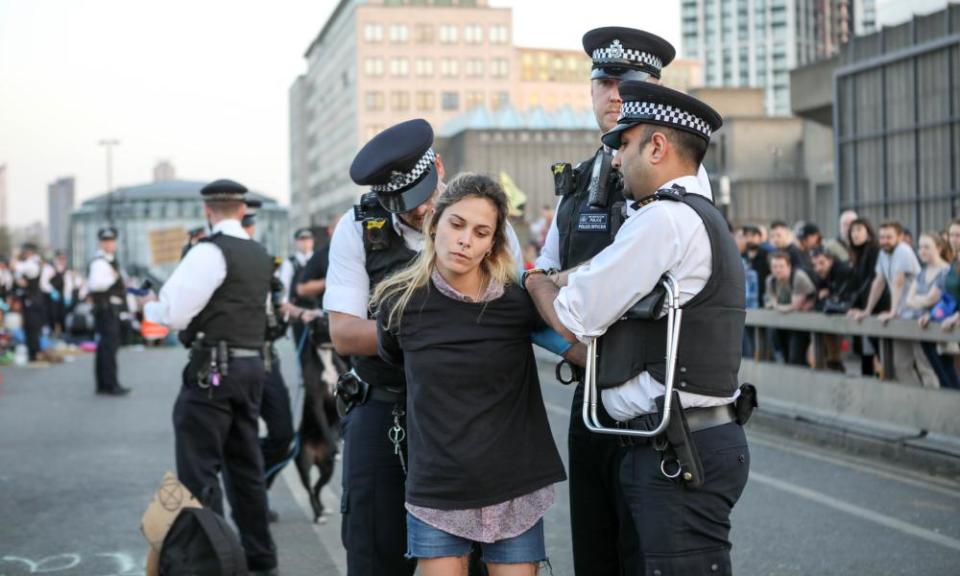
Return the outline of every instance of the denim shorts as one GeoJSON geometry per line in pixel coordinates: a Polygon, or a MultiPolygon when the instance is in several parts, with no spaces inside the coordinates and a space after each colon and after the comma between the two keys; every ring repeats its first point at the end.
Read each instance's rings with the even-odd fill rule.
{"type": "MultiPolygon", "coordinates": [[[[408,558],[435,558],[468,556],[474,543],[467,539],[447,533],[426,523],[407,513],[407,526],[408,558]]],[[[546,560],[543,520],[541,518],[537,523],[525,532],[517,536],[492,543],[478,543],[481,550],[483,562],[497,564],[539,563],[546,560]]]]}

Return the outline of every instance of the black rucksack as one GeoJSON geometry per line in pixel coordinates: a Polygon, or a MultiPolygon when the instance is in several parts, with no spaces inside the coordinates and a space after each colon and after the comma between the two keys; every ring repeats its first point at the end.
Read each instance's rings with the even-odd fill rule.
{"type": "Polygon", "coordinates": [[[244,551],[238,537],[225,519],[209,509],[197,508],[185,508],[180,511],[163,540],[159,558],[159,576],[248,576],[244,551]]]}

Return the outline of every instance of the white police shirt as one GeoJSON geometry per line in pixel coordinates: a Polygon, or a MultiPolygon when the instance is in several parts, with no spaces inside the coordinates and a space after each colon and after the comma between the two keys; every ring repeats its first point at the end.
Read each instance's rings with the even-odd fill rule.
{"type": "MultiPolygon", "coordinates": [[[[291,290],[291,285],[294,274],[294,267],[289,258],[285,258],[280,266],[279,277],[284,287],[283,298],[284,302],[288,301],[291,290]]],[[[313,253],[304,253],[296,251],[293,256],[301,268],[305,266],[311,257],[313,253]]]]}
{"type": "MultiPolygon", "coordinates": [[[[226,278],[227,270],[226,261],[220,249],[210,242],[199,242],[188,251],[171,276],[164,284],[159,294],[159,300],[147,303],[144,309],[145,320],[165,325],[174,330],[181,330],[187,328],[190,322],[209,302],[213,294],[226,278]]],[[[219,232],[226,235],[247,240],[251,237],[244,231],[239,220],[229,219],[218,222],[212,229],[213,234],[219,232]]]]}
{"type": "MultiPolygon", "coordinates": [[[[355,220],[353,209],[350,209],[339,221],[331,239],[329,255],[329,264],[322,306],[325,311],[342,313],[365,319],[368,318],[370,291],[370,280],[365,267],[365,254],[362,222],[355,220]]],[[[395,213],[392,218],[393,229],[402,237],[408,249],[418,252],[422,251],[424,244],[424,236],[420,231],[407,225],[395,213]]],[[[515,262],[521,263],[522,259],[519,241],[513,228],[508,223],[506,232],[509,246],[515,262]]]]}
{"type": "MultiPolygon", "coordinates": [[[[557,219],[555,216],[552,221],[539,256],[535,263],[536,268],[549,269],[561,269],[561,262],[559,240],[559,232],[557,226],[557,219]]],[[[713,200],[712,190],[707,172],[701,163],[698,171],[697,178],[699,186],[695,192],[713,200]]],[[[559,213],[561,198],[557,203],[555,214],[559,213]]],[[[687,189],[691,192],[695,191],[687,189]]]]}
{"type": "Polygon", "coordinates": [[[108,254],[102,250],[98,250],[90,266],[90,270],[87,283],[87,289],[93,293],[105,292],[117,281],[117,273],[111,265],[115,257],[113,254],[108,254]]]}
{"type": "Polygon", "coordinates": [[[40,276],[42,267],[42,260],[38,255],[34,255],[26,259],[14,262],[13,267],[13,275],[16,280],[32,280],[36,279],[40,276]]]}
{"type": "MultiPolygon", "coordinates": [[[[680,202],[655,201],[635,211],[631,207],[626,221],[618,232],[613,243],[595,256],[591,261],[571,274],[567,286],[561,289],[554,305],[560,321],[585,344],[600,336],[636,302],[653,290],[664,273],[670,272],[678,282],[681,306],[689,301],[704,288],[710,276],[712,267],[712,250],[704,223],[693,209],[680,202]]],[[[647,372],[642,373],[619,386],[602,391],[602,404],[615,420],[624,421],[656,411],[655,398],[664,394],[664,386],[647,372]]],[[[681,403],[686,408],[724,405],[733,401],[738,394],[725,398],[680,392],[681,403]]],[[[685,187],[688,192],[704,194],[697,177],[687,176],[666,183],[660,188],[669,188],[675,184],[685,187]]]]}

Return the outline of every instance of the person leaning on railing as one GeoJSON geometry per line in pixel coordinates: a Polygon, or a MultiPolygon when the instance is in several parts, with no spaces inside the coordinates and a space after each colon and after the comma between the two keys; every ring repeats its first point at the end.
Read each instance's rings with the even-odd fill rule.
{"type": "MultiPolygon", "coordinates": [[[[948,240],[953,256],[945,281],[945,292],[954,298],[957,303],[960,303],[960,218],[953,220],[948,229],[948,240]]],[[[948,317],[941,323],[944,330],[951,330],[960,323],[960,309],[948,317]]]]}
{"type": "MultiPolygon", "coordinates": [[[[802,268],[792,266],[790,255],[784,251],[776,251],[769,258],[771,273],[767,280],[765,299],[765,308],[772,309],[785,313],[813,310],[816,298],[816,288],[814,282],[802,268]]],[[[806,365],[806,352],[810,339],[809,332],[777,329],[774,335],[775,344],[788,364],[806,365]]]]}
{"type": "MultiPolygon", "coordinates": [[[[876,272],[876,265],[880,250],[876,234],[869,220],[859,217],[850,223],[847,234],[847,243],[853,275],[851,286],[851,309],[862,309],[866,307],[870,291],[876,272]]],[[[876,351],[879,345],[879,340],[872,337],[858,336],[853,339],[853,349],[861,358],[861,375],[872,376],[876,374],[875,361],[876,351]]],[[[881,311],[888,311],[890,303],[888,290],[884,290],[874,310],[881,311]]]]}
{"type": "MultiPolygon", "coordinates": [[[[872,283],[867,303],[864,309],[850,309],[849,316],[859,321],[876,312],[876,306],[880,299],[885,288],[889,286],[891,295],[891,307],[889,311],[877,314],[876,318],[885,323],[894,318],[904,318],[909,319],[913,316],[907,312],[906,301],[909,289],[914,280],[921,270],[919,262],[910,245],[902,241],[903,229],[900,223],[895,221],[887,221],[880,225],[878,238],[881,251],[877,260],[876,275],[872,283]]],[[[900,382],[917,386],[936,387],[937,376],[924,356],[917,357],[913,352],[913,341],[893,339],[892,344],[892,355],[895,377],[900,382]]]]}
{"type": "MultiPolygon", "coordinates": [[[[923,264],[923,269],[910,286],[906,301],[907,313],[918,320],[921,327],[925,327],[931,319],[931,314],[938,305],[944,292],[945,280],[949,267],[947,261],[952,258],[946,243],[937,232],[927,232],[920,235],[918,252],[920,260],[923,264]]],[[[941,359],[936,342],[914,342],[914,356],[922,355],[930,364],[936,374],[938,383],[943,387],[955,388],[960,386],[957,382],[957,375],[951,358],[941,359]]]]}

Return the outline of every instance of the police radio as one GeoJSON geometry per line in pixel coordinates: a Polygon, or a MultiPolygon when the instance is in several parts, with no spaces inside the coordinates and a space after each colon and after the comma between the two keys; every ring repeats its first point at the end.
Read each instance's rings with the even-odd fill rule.
{"type": "Polygon", "coordinates": [[[372,250],[386,250],[389,246],[389,240],[387,236],[387,229],[389,213],[384,210],[379,201],[377,193],[373,192],[367,192],[361,196],[360,202],[354,206],[354,216],[356,221],[362,222],[364,241],[372,250]]]}
{"type": "Polygon", "coordinates": [[[588,201],[590,206],[596,208],[606,208],[609,204],[610,192],[613,190],[620,191],[623,185],[622,174],[612,166],[613,155],[601,148],[594,157],[593,167],[588,185],[588,201]]]}

